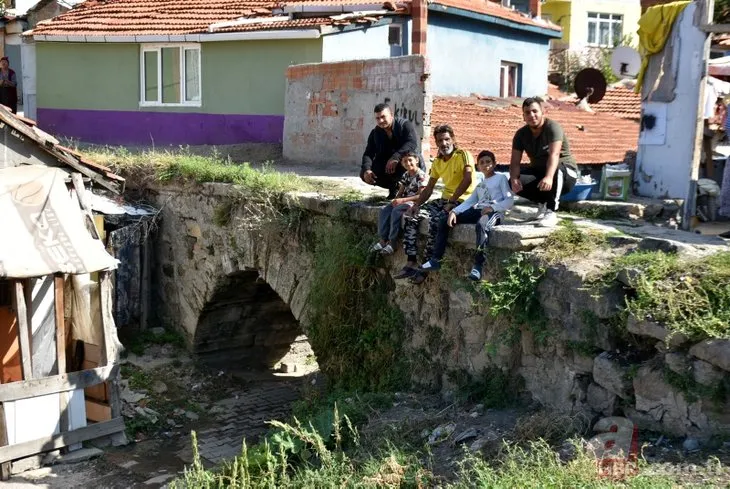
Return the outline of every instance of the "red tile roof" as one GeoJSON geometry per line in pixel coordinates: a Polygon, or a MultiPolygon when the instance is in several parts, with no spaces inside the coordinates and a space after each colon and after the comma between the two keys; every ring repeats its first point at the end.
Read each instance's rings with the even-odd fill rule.
{"type": "MultiPolygon", "coordinates": [[[[179,35],[208,33],[211,24],[246,18],[263,18],[281,15],[282,9],[300,6],[331,6],[333,11],[347,5],[370,6],[372,10],[389,10],[407,15],[409,0],[394,1],[390,0],[346,0],[340,3],[329,0],[292,0],[276,1],[254,0],[88,0],[55,18],[41,22],[31,31],[35,35],[70,36],[179,35]]],[[[377,21],[381,16],[367,17],[363,16],[358,19],[335,20],[330,17],[330,12],[323,12],[316,18],[295,18],[284,21],[236,25],[218,29],[214,32],[234,32],[310,28],[377,21]]],[[[439,0],[438,4],[478,12],[519,23],[559,31],[560,27],[542,20],[536,19],[485,0],[439,0]]]]}
{"type": "MultiPolygon", "coordinates": [[[[210,24],[233,21],[243,18],[260,18],[280,16],[281,7],[293,5],[314,3],[291,1],[286,3],[257,0],[88,0],[60,16],[39,23],[32,31],[34,35],[119,35],[179,35],[208,33],[210,24]]],[[[296,29],[353,23],[358,20],[336,21],[324,14],[319,17],[229,26],[215,30],[215,32],[234,32],[283,29],[296,29]]],[[[385,4],[372,0],[373,9],[385,9],[385,4]]],[[[334,10],[343,3],[317,2],[323,4],[332,4],[334,10]]],[[[391,9],[395,6],[390,2],[391,9]]]]}
{"type": "Polygon", "coordinates": [[[533,18],[516,10],[505,7],[498,3],[487,0],[433,0],[430,4],[438,4],[484,14],[523,24],[530,25],[560,32],[562,29],[560,26],[545,20],[533,18]]]}
{"type": "MultiPolygon", "coordinates": [[[[639,121],[641,117],[641,95],[636,93],[631,88],[619,85],[607,89],[603,99],[599,102],[594,104],[589,105],[595,112],[610,114],[621,118],[639,121]]],[[[574,94],[568,101],[575,102],[579,101],[574,94]]]]}
{"type": "MultiPolygon", "coordinates": [[[[521,99],[439,97],[435,97],[431,117],[431,127],[448,123],[454,128],[455,136],[461,147],[470,151],[475,155],[482,150],[488,149],[494,152],[500,164],[508,164],[510,160],[512,141],[515,131],[524,125],[521,109],[521,99]]],[[[572,103],[551,101],[546,103],[546,116],[561,124],[569,139],[571,150],[578,163],[585,165],[605,164],[623,162],[638,149],[639,123],[602,113],[590,113],[578,110],[572,103]]],[[[435,148],[432,144],[432,152],[435,157],[435,148]]]]}

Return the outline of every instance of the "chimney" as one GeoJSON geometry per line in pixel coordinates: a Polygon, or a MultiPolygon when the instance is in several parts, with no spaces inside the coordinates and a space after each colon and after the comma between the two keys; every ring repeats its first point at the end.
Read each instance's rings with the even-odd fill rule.
{"type": "Polygon", "coordinates": [[[418,55],[426,55],[426,49],[427,31],[428,23],[427,19],[428,11],[426,0],[413,0],[411,4],[412,30],[412,37],[411,41],[412,49],[411,54],[418,55]]]}
{"type": "Polygon", "coordinates": [[[529,10],[533,17],[541,17],[541,0],[529,0],[529,10]]]}

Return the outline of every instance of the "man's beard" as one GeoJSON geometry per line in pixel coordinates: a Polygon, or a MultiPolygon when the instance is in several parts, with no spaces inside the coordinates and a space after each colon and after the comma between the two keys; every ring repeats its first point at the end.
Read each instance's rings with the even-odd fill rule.
{"type": "Polygon", "coordinates": [[[439,153],[443,156],[449,156],[455,151],[455,147],[456,146],[452,145],[446,150],[439,148],[439,153]]]}

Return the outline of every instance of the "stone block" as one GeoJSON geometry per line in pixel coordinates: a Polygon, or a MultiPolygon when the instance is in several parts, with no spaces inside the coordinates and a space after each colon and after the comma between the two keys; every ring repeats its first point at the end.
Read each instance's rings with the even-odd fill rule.
{"type": "Polygon", "coordinates": [[[696,360],[692,362],[692,376],[695,381],[700,384],[711,387],[716,386],[722,381],[727,374],[723,371],[715,367],[709,363],[702,360],[696,360]]]}
{"type": "Polygon", "coordinates": [[[676,352],[669,352],[664,355],[664,361],[666,366],[672,371],[680,375],[685,375],[689,372],[690,368],[690,364],[686,355],[682,353],[676,352]]]}
{"type": "Polygon", "coordinates": [[[633,316],[629,316],[627,324],[627,328],[629,332],[641,336],[653,338],[664,342],[670,348],[676,348],[681,346],[689,341],[688,337],[682,333],[678,332],[671,332],[661,325],[655,322],[637,319],[633,316]]]}
{"type": "Polygon", "coordinates": [[[703,341],[691,347],[689,353],[694,356],[709,363],[726,371],[730,371],[730,340],[711,339],[703,341]]]}
{"type": "Polygon", "coordinates": [[[586,397],[586,401],[593,411],[603,414],[605,416],[609,416],[613,415],[617,405],[617,396],[611,392],[594,383],[590,383],[587,389],[586,397]]]}
{"type": "Polygon", "coordinates": [[[588,373],[592,374],[594,365],[594,358],[589,356],[584,355],[573,351],[572,357],[572,361],[571,366],[576,372],[581,373],[588,373]]]}
{"type": "Polygon", "coordinates": [[[609,352],[604,352],[594,358],[593,375],[594,382],[610,392],[619,396],[624,399],[629,399],[631,396],[631,382],[628,378],[628,368],[623,366],[609,352]]]}
{"type": "Polygon", "coordinates": [[[663,431],[675,436],[693,436],[706,434],[709,425],[707,415],[702,412],[702,401],[688,402],[683,393],[674,388],[665,381],[663,372],[646,365],[639,369],[633,381],[636,402],[635,406],[636,410],[647,415],[655,422],[660,424],[663,431]]]}

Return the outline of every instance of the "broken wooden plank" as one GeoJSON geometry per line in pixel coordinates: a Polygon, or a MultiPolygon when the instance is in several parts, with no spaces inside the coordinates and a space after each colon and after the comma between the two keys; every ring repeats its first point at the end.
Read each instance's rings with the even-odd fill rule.
{"type": "Polygon", "coordinates": [[[71,445],[113,434],[123,432],[125,428],[123,418],[119,417],[108,421],[93,424],[72,431],[54,434],[47,437],[7,446],[0,447],[0,462],[12,461],[24,457],[54,450],[71,445]]]}
{"type": "Polygon", "coordinates": [[[17,319],[19,344],[20,345],[21,363],[22,374],[24,380],[30,380],[33,378],[32,365],[32,360],[31,343],[29,342],[30,332],[28,317],[28,309],[26,303],[26,299],[23,281],[15,280],[14,293],[15,307],[17,319]]]}
{"type": "MultiPolygon", "coordinates": [[[[112,297],[111,274],[109,271],[99,271],[99,278],[100,310],[101,313],[103,334],[103,344],[101,350],[101,365],[115,364],[118,360],[117,341],[117,334],[112,311],[112,297]]],[[[122,407],[120,381],[119,371],[116,375],[110,376],[107,386],[108,401],[111,411],[112,418],[122,417],[122,407]]],[[[124,445],[128,442],[123,431],[112,436],[112,444],[115,446],[124,445]]]]}
{"type": "Polygon", "coordinates": [[[111,407],[104,403],[87,399],[85,402],[86,414],[86,418],[91,421],[97,422],[109,420],[113,418],[111,414],[111,407]]]}
{"type": "MultiPolygon", "coordinates": [[[[63,274],[54,274],[54,304],[56,335],[57,374],[62,375],[66,373],[66,340],[65,325],[64,302],[64,278],[63,274]]],[[[59,411],[60,415],[59,422],[59,428],[61,432],[70,431],[69,395],[65,392],[59,392],[59,411]]]]}
{"type": "MultiPolygon", "coordinates": [[[[7,446],[8,444],[8,440],[6,424],[4,408],[4,404],[0,403],[0,447],[7,446]]],[[[11,473],[11,466],[10,462],[4,462],[0,464],[0,480],[9,480],[11,473]]]]}
{"type": "Polygon", "coordinates": [[[31,380],[0,384],[0,402],[4,402],[69,391],[81,389],[104,382],[119,374],[119,365],[117,364],[97,368],[31,380]]]}

